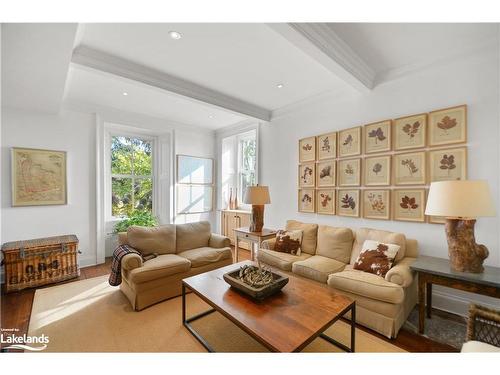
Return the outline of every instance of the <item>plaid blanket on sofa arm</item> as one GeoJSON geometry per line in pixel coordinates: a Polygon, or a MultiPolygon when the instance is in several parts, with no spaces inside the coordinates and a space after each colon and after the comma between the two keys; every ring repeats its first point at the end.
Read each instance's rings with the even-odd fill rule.
{"type": "Polygon", "coordinates": [[[124,244],[125,245],[120,245],[114,250],[113,255],[111,268],[111,272],[109,278],[109,284],[112,286],[116,286],[120,285],[122,281],[121,268],[121,263],[122,259],[125,255],[133,253],[138,255],[142,257],[141,253],[128,245],[124,244]]]}

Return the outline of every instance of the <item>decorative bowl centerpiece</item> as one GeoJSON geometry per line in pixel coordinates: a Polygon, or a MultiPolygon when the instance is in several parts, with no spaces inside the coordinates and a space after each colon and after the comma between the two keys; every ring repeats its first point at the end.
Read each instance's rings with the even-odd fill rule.
{"type": "Polygon", "coordinates": [[[224,280],[232,287],[243,293],[248,295],[254,299],[261,300],[278,292],[288,283],[289,278],[273,272],[260,266],[245,265],[240,267],[240,269],[226,273],[223,276],[224,280]]]}

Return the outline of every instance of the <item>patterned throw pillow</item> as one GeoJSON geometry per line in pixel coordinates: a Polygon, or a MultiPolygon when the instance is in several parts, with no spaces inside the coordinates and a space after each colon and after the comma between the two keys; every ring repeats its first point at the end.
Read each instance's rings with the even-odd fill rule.
{"type": "Polygon", "coordinates": [[[363,244],[362,249],[353,267],[355,269],[375,274],[384,278],[386,274],[391,268],[395,258],[400,248],[400,246],[393,244],[387,244],[371,240],[366,240],[363,244]]]}
{"type": "Polygon", "coordinates": [[[276,241],[274,249],[279,252],[283,252],[299,256],[301,252],[302,232],[301,230],[288,230],[290,231],[283,230],[279,230],[276,234],[276,241]]]}

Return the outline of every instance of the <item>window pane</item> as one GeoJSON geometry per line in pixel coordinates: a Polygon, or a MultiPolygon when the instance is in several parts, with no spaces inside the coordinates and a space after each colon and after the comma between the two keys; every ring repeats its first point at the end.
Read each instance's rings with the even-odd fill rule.
{"type": "Polygon", "coordinates": [[[152,180],[149,178],[142,179],[136,179],[134,182],[134,205],[135,210],[152,212],[152,196],[153,198],[152,180]]]}
{"type": "Polygon", "coordinates": [[[118,178],[112,177],[112,216],[125,216],[129,215],[132,211],[132,178],[118,178]]]}
{"type": "Polygon", "coordinates": [[[254,138],[249,140],[241,140],[242,163],[241,168],[246,171],[254,171],[256,164],[256,143],[254,138]]]}
{"type": "Polygon", "coordinates": [[[119,137],[112,137],[111,150],[111,170],[112,174],[132,174],[132,143],[130,138],[118,136],[119,137]]]}
{"type": "Polygon", "coordinates": [[[152,146],[151,142],[150,142],[135,138],[131,140],[134,154],[133,157],[133,163],[134,175],[144,176],[145,175],[152,175],[152,146]]]}

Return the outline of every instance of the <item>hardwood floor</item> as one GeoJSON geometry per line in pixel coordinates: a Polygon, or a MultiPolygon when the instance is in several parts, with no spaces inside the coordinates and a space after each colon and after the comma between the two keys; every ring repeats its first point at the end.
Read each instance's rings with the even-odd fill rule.
{"type": "MultiPolygon", "coordinates": [[[[15,328],[19,330],[16,334],[19,335],[27,334],[33,300],[36,289],[28,289],[19,292],[4,294],[2,290],[1,301],[1,328],[15,328]]],[[[389,339],[367,328],[357,325],[358,328],[410,352],[457,352],[458,350],[448,345],[436,342],[418,334],[401,329],[396,339],[389,339]]],[[[101,276],[109,274],[111,269],[111,258],[107,258],[104,264],[82,268],[78,278],[63,282],[66,283],[101,276]]],[[[239,261],[250,259],[250,252],[244,249],[239,249],[239,261]]],[[[51,284],[40,288],[50,287],[55,284],[51,284]]],[[[3,344],[2,347],[7,346],[7,344],[3,344]]]]}

